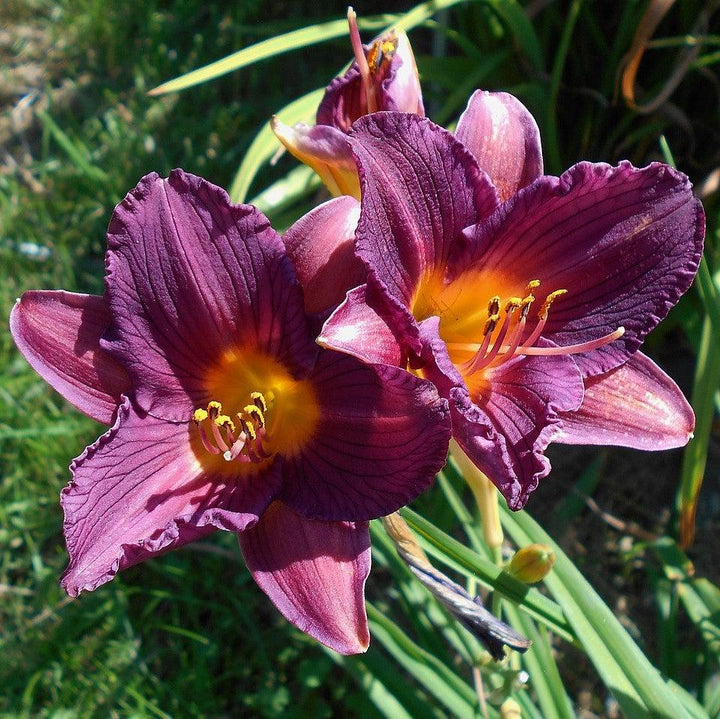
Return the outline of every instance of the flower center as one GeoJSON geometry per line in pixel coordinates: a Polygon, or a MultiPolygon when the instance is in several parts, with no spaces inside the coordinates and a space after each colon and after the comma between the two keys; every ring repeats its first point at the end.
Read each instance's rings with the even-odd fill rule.
{"type": "Polygon", "coordinates": [[[471,378],[480,379],[483,370],[497,366],[518,355],[552,355],[581,353],[600,347],[621,337],[625,330],[621,327],[604,336],[585,343],[560,347],[539,347],[535,345],[541,337],[552,306],[557,300],[568,293],[567,289],[559,288],[546,293],[540,305],[536,296],[542,282],[534,278],[526,284],[521,296],[517,291],[518,284],[506,277],[491,276],[487,273],[467,272],[448,284],[438,273],[432,273],[422,280],[415,295],[411,310],[418,321],[434,315],[440,317],[440,335],[448,349],[450,359],[466,380],[471,378]],[[484,302],[480,301],[483,296],[488,297],[487,286],[501,290],[484,302]]]}
{"type": "Polygon", "coordinates": [[[297,453],[315,433],[320,415],[319,405],[310,380],[295,380],[282,364],[269,355],[254,351],[232,350],[208,374],[204,384],[211,401],[204,407],[197,408],[192,416],[202,446],[209,455],[217,456],[228,462],[244,464],[250,469],[268,461],[276,454],[291,456],[297,453]]]}

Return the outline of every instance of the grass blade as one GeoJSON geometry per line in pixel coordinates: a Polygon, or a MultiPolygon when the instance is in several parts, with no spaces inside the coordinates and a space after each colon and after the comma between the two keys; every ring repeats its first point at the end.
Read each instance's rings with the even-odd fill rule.
{"type": "Polygon", "coordinates": [[[520,547],[535,541],[551,546],[557,557],[553,571],[545,578],[545,585],[563,609],[581,644],[608,688],[612,692],[628,719],[644,719],[649,716],[659,719],[675,719],[685,715],[685,709],[676,692],[671,690],[656,668],[648,660],[608,607],[561,549],[541,527],[525,512],[512,513],[503,506],[502,524],[520,547]]]}
{"type": "MultiPolygon", "coordinates": [[[[217,78],[234,71],[280,54],[307,47],[348,34],[348,23],[346,18],[308,26],[270,38],[238,51],[222,59],[192,71],[160,85],[149,91],[148,95],[155,96],[187,89],[191,87],[217,78]]],[[[382,28],[387,22],[387,18],[366,18],[360,21],[360,27],[382,28]]]]}
{"type": "Polygon", "coordinates": [[[367,606],[372,636],[383,645],[395,660],[415,677],[419,683],[449,710],[453,716],[464,717],[475,717],[477,699],[474,690],[446,665],[414,642],[387,617],[369,602],[367,606]]]}

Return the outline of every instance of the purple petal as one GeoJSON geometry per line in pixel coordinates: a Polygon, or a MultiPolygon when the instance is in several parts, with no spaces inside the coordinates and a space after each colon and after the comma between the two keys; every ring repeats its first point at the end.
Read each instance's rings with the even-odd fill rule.
{"type": "Polygon", "coordinates": [[[586,379],[584,401],[576,412],[561,413],[562,429],[555,441],[568,444],[617,445],[646,450],[662,450],[684,446],[692,436],[695,424],[693,410],[674,381],[646,356],[638,351],[624,364],[606,374],[586,379]]]}
{"type": "Polygon", "coordinates": [[[378,363],[397,366],[402,364],[402,353],[398,341],[385,320],[372,308],[368,305],[366,296],[367,290],[366,286],[361,286],[347,293],[347,298],[333,313],[326,322],[316,341],[321,346],[349,354],[369,363],[378,363]]]}
{"type": "Polygon", "coordinates": [[[350,136],[358,164],[363,195],[361,215],[356,234],[358,253],[381,284],[406,307],[410,307],[418,283],[425,274],[444,266],[454,243],[460,238],[463,229],[487,216],[498,205],[495,190],[470,153],[447,131],[418,116],[395,113],[376,113],[356,121],[350,136]]]}
{"type": "Polygon", "coordinates": [[[368,365],[336,352],[322,352],[311,378],[317,391],[321,415],[315,435],[302,449],[298,456],[287,458],[284,468],[285,484],[281,498],[297,512],[310,519],[359,521],[386,515],[411,501],[429,486],[445,461],[450,431],[447,403],[439,398],[433,384],[396,367],[368,365]]]}
{"type": "Polygon", "coordinates": [[[318,107],[316,118],[317,125],[330,126],[344,133],[348,132],[354,121],[367,113],[367,101],[357,62],[353,62],[345,74],[332,80],[326,89],[323,98],[318,107]]]}
{"type": "Polygon", "coordinates": [[[291,127],[285,125],[273,116],[271,126],[276,136],[294,157],[310,167],[317,173],[332,195],[349,195],[360,199],[360,189],[356,165],[346,135],[338,129],[324,125],[308,126],[301,123],[291,127]]]}
{"type": "Polygon", "coordinates": [[[216,458],[217,472],[202,467],[208,458],[191,443],[190,426],[138,416],[126,401],[119,407],[117,423],[70,465],[74,480],[62,491],[61,500],[65,515],[64,530],[70,561],[62,581],[63,586],[72,597],[84,590],[92,590],[111,579],[118,571],[157,554],[193,541],[217,528],[241,531],[254,524],[280,489],[280,466],[272,466],[259,475],[242,475],[233,467],[216,458]]]}
{"type": "Polygon", "coordinates": [[[495,186],[501,201],[505,201],[519,190],[532,182],[543,173],[543,165],[539,129],[532,115],[518,99],[508,93],[498,92],[477,91],[471,96],[466,109],[459,119],[455,136],[473,153],[481,169],[487,173],[495,186]]]}
{"type": "MultiPolygon", "coordinates": [[[[477,405],[490,419],[494,427],[505,439],[505,446],[510,460],[501,490],[512,510],[521,509],[540,480],[550,472],[550,462],[544,455],[544,451],[561,427],[557,412],[579,408],[583,395],[583,386],[580,374],[573,360],[566,356],[545,357],[518,357],[486,372],[482,390],[471,389],[471,397],[477,405]]],[[[472,460],[477,459],[469,451],[465,441],[457,440],[472,460]]],[[[497,484],[493,473],[485,473],[497,484]]]]}
{"type": "Polygon", "coordinates": [[[394,53],[390,61],[390,70],[387,76],[381,83],[379,98],[380,110],[396,111],[424,116],[425,114],[420,83],[416,63],[408,37],[404,32],[398,32],[397,37],[397,45],[394,53]]]}
{"type": "Polygon", "coordinates": [[[457,257],[457,267],[475,266],[480,269],[490,295],[502,289],[503,294],[523,296],[527,282],[536,278],[542,283],[535,293],[541,302],[546,294],[561,288],[568,292],[553,303],[543,336],[560,347],[597,340],[624,326],[624,336],[608,345],[575,357],[585,376],[606,372],[624,362],[639,346],[645,336],[666,314],[692,282],[701,256],[704,233],[704,214],[700,202],[694,198],[686,176],[658,162],[640,170],[623,161],[617,168],[603,164],[579,163],[558,178],[543,177],[514,196],[487,221],[467,230],[472,244],[469,255],[457,257]]]}
{"type": "Polygon", "coordinates": [[[340,303],[348,290],[363,283],[365,278],[364,266],[354,254],[356,228],[360,210],[360,204],[352,197],[342,196],[324,203],[310,211],[288,229],[282,238],[289,256],[295,267],[304,291],[305,308],[308,313],[318,313],[340,303]]]}
{"type": "Polygon", "coordinates": [[[29,291],[13,307],[10,318],[10,329],[18,348],[36,372],[68,401],[90,417],[106,425],[112,424],[121,394],[129,390],[130,380],[123,367],[100,348],[99,340],[110,324],[110,315],[105,301],[102,297],[57,291],[29,291]]]}
{"type": "Polygon", "coordinates": [[[538,481],[550,472],[550,463],[543,453],[560,429],[559,411],[578,409],[583,396],[583,383],[579,372],[572,359],[566,356],[534,357],[518,357],[493,368],[486,369],[476,381],[468,386],[450,360],[444,343],[437,334],[438,318],[433,317],[420,324],[424,345],[425,375],[434,382],[442,396],[448,397],[452,415],[453,437],[478,468],[482,470],[499,489],[512,509],[521,509],[531,492],[537,487],[538,481]]]}
{"type": "Polygon", "coordinates": [[[275,502],[262,517],[259,523],[238,536],[249,569],[258,584],[288,621],[320,642],[342,654],[353,654],[365,652],[370,642],[364,600],[364,585],[370,570],[370,542],[367,523],[321,522],[304,519],[280,502],[275,502]]]}
{"type": "Polygon", "coordinates": [[[113,319],[110,340],[102,343],[129,371],[135,391],[134,399],[145,410],[158,417],[173,420],[188,420],[193,409],[214,398],[206,396],[207,373],[229,352],[246,350],[266,353],[297,373],[305,373],[313,362],[316,350],[309,334],[300,287],[281,240],[260,212],[251,206],[231,204],[225,191],[195,176],[175,170],[167,181],[150,174],[116,208],[108,233],[109,244],[107,288],[113,319]]]}

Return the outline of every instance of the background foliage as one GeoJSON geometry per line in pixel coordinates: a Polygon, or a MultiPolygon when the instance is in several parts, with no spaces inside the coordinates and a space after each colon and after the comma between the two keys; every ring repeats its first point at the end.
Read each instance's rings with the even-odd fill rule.
{"type": "MultiPolygon", "coordinates": [[[[33,287],[102,292],[104,235],[111,209],[144,173],[181,166],[261,203],[280,229],[318,199],[318,189],[288,156],[272,167],[262,163],[278,146],[254,138],[271,114],[327,82],[351,57],[346,36],[273,57],[184,92],[148,97],[148,89],[273,36],[344,17],[344,5],[299,1],[273,3],[136,0],[7,0],[0,7],[0,306],[4,307],[0,345],[0,717],[139,716],[482,716],[473,682],[482,677],[490,715],[509,692],[519,698],[526,716],[620,716],[608,659],[593,660],[596,628],[581,627],[580,581],[562,561],[546,585],[554,601],[539,591],[502,586],[494,602],[536,642],[533,652],[499,667],[487,664],[479,647],[412,581],[380,527],[374,527],[375,563],[368,590],[374,640],[367,656],[345,659],[324,650],[285,623],[246,573],[233,536],[224,533],[130,570],[96,592],[70,602],[57,586],[66,558],[57,493],[68,480],[67,464],[100,431],[40,382],[12,346],[5,319],[16,296],[33,287]],[[249,163],[236,175],[249,147],[259,174],[253,180],[249,163]],[[263,190],[281,181],[282,203],[263,190]]],[[[530,501],[529,511],[572,559],[656,667],[699,701],[683,706],[689,716],[720,715],[718,599],[720,512],[717,389],[720,382],[718,289],[720,206],[720,39],[717,3],[679,0],[662,20],[639,66],[636,102],[653,98],[673,76],[678,85],[667,101],[648,113],[631,110],[616,91],[623,60],[650,5],[647,1],[478,1],[427,5],[412,33],[429,116],[444,124],[453,123],[474,88],[513,91],[532,109],[541,127],[548,172],[560,172],[575,161],[672,160],[694,181],[708,212],[708,245],[704,284],[687,296],[648,342],[648,350],[692,395],[698,418],[696,438],[688,451],[658,455],[560,448],[552,453],[555,470],[530,501]],[[696,537],[686,556],[677,546],[679,515],[697,502],[696,537]],[[678,57],[705,38],[688,67],[676,72],[678,57]]],[[[484,550],[462,481],[450,467],[434,490],[420,498],[407,518],[450,571],[481,585],[498,587],[498,571],[484,550]]],[[[391,21],[378,14],[407,12],[412,3],[358,5],[367,38],[391,21]]],[[[527,515],[506,516],[506,532],[519,545],[540,531],[527,515]]]]}

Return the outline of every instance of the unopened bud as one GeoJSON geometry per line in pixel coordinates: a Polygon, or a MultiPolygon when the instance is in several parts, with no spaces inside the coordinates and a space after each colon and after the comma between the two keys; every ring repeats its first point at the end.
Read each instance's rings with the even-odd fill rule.
{"type": "Polygon", "coordinates": [[[552,568],[555,562],[555,555],[551,548],[543,544],[531,544],[517,551],[506,568],[507,573],[526,584],[536,583],[545,578],[552,568]]]}
{"type": "Polygon", "coordinates": [[[511,698],[507,698],[500,707],[500,713],[501,719],[521,719],[522,715],[521,708],[518,702],[511,698]]]}

